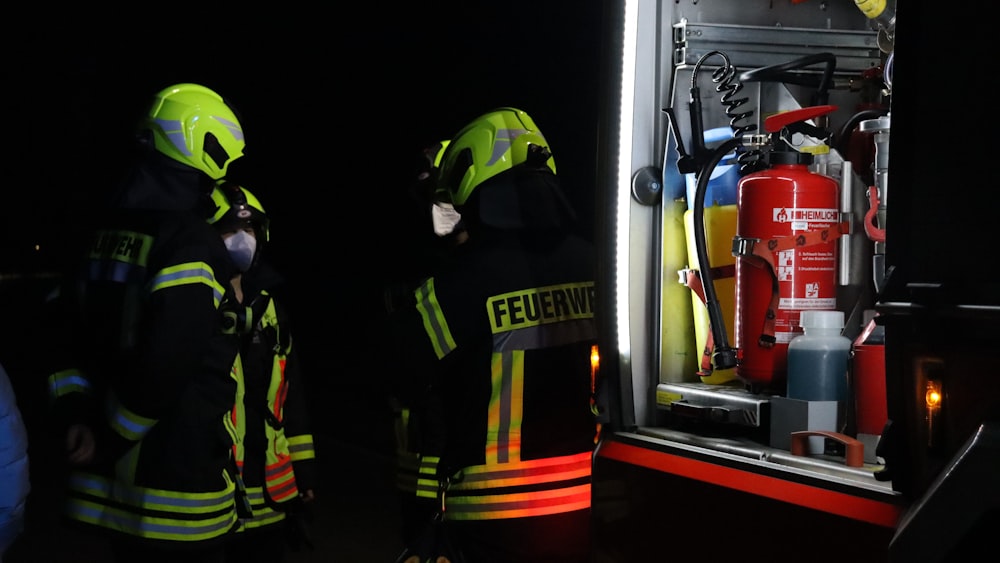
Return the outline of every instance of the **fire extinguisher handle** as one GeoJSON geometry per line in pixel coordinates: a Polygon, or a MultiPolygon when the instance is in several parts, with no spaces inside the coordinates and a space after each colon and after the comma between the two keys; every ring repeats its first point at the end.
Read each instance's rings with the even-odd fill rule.
{"type": "Polygon", "coordinates": [[[766,132],[771,133],[779,132],[786,127],[794,123],[806,121],[810,119],[831,113],[838,108],[834,105],[820,105],[781,112],[766,118],[764,122],[764,128],[766,132]]]}

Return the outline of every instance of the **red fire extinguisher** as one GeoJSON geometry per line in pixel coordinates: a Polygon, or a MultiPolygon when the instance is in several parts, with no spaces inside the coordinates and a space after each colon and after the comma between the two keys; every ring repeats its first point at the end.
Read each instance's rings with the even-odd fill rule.
{"type": "Polygon", "coordinates": [[[767,156],[770,168],[742,176],[737,187],[737,225],[732,254],[736,257],[735,344],[737,351],[736,375],[755,392],[784,392],[788,342],[802,332],[798,318],[802,310],[835,310],[837,283],[837,239],[849,230],[849,223],[841,221],[838,183],[833,178],[808,170],[814,155],[794,150],[788,142],[792,133],[802,133],[822,138],[821,130],[805,121],[832,112],[837,107],[825,105],[784,112],[767,118],[764,124],[774,146],[767,156]]]}

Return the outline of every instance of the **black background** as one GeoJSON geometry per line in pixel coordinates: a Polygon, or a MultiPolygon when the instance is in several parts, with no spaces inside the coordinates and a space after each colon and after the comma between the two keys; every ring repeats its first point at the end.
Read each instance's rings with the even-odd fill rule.
{"type": "Polygon", "coordinates": [[[450,136],[478,114],[503,105],[526,109],[549,140],[564,187],[577,208],[586,232],[592,231],[596,177],[603,2],[513,0],[508,2],[338,3],[321,8],[273,7],[218,12],[181,5],[162,6],[159,13],[136,15],[121,10],[72,14],[40,4],[28,8],[39,16],[19,19],[20,35],[5,38],[7,179],[0,214],[0,270],[4,275],[0,290],[7,313],[0,358],[19,389],[28,388],[26,403],[40,391],[43,374],[32,373],[34,348],[44,336],[31,326],[49,282],[74,258],[79,230],[128,162],[134,125],[156,91],[178,82],[199,82],[224,95],[240,114],[248,145],[240,173],[270,214],[273,239],[265,251],[285,275],[299,352],[305,366],[320,425],[367,445],[372,427],[372,418],[386,413],[381,376],[373,367],[383,281],[405,266],[417,228],[427,228],[405,197],[422,148],[450,136]]]}

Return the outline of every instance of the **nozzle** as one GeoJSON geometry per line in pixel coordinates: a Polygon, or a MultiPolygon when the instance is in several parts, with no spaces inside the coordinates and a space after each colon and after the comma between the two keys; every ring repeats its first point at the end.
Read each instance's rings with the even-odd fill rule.
{"type": "Polygon", "coordinates": [[[737,352],[735,348],[728,348],[716,347],[716,349],[712,356],[713,363],[715,369],[722,370],[737,367],[737,352]]]}

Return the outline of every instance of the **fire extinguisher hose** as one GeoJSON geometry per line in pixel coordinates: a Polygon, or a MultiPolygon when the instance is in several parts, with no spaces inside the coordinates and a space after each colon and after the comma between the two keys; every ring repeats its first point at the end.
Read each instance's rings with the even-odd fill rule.
{"type": "Polygon", "coordinates": [[[699,172],[692,210],[693,218],[695,243],[704,291],[704,301],[708,312],[711,337],[715,344],[715,351],[712,357],[716,369],[729,369],[737,366],[737,351],[730,345],[721,306],[715,290],[710,261],[709,261],[704,222],[704,201],[712,171],[724,157],[742,145],[742,139],[735,137],[725,141],[715,149],[699,172]]]}

